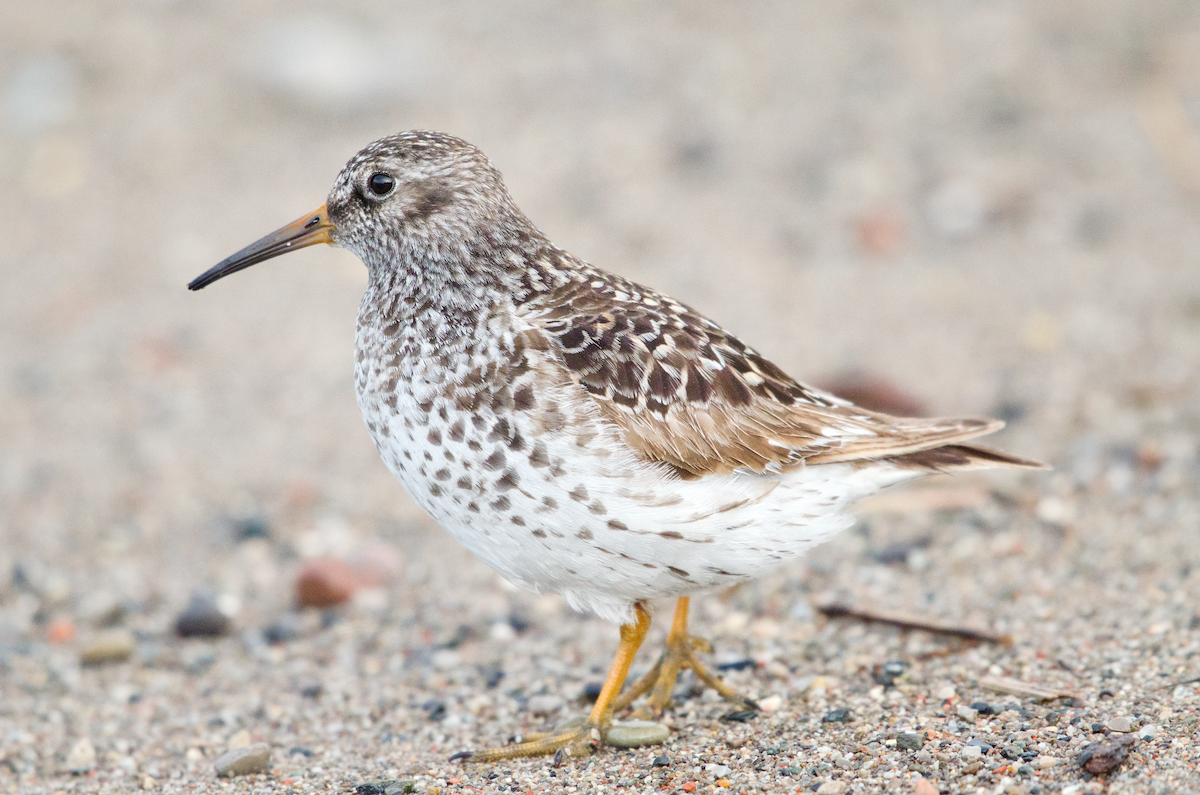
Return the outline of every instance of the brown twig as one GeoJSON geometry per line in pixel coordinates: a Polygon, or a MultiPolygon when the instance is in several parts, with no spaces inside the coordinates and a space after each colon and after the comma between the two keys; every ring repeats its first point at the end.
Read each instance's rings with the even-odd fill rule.
{"type": "Polygon", "coordinates": [[[997,644],[1007,646],[1012,644],[1012,636],[970,628],[946,624],[924,617],[897,611],[887,611],[857,607],[839,603],[834,603],[819,606],[815,609],[828,618],[847,618],[892,625],[905,629],[926,631],[935,634],[958,638],[970,641],[997,644]]]}

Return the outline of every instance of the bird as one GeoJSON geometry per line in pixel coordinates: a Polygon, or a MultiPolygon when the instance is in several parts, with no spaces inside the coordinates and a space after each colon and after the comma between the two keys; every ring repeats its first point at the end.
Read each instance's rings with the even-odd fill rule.
{"type": "MultiPolygon", "coordinates": [[[[728,701],[748,710],[758,706],[713,675],[697,653],[712,650],[688,631],[690,597],[758,578],[854,524],[854,504],[883,488],[937,473],[999,467],[1041,469],[1043,464],[969,443],[1004,426],[1000,420],[972,418],[904,418],[871,411],[793,378],[730,332],[683,302],[592,265],[554,245],[516,206],[498,170],[478,148],[450,134],[414,129],[375,140],[352,157],[337,176],[324,204],[216,264],[188,285],[194,291],[252,265],[314,244],[330,244],[356,253],[369,271],[355,330],[355,388],[362,417],[384,463],[421,507],[460,543],[511,582],[537,592],[560,593],[572,607],[618,624],[620,640],[612,667],[586,719],[498,748],[460,752],[451,759],[491,762],[551,753],[559,760],[594,752],[619,734],[616,716],[647,695],[634,717],[653,718],[669,707],[677,675],[686,667],[728,701]],[[666,598],[677,600],[665,650],[649,671],[623,692],[629,669],[650,627],[649,601],[666,598]]],[[[624,744],[662,742],[666,730],[623,735],[624,744]]]]}

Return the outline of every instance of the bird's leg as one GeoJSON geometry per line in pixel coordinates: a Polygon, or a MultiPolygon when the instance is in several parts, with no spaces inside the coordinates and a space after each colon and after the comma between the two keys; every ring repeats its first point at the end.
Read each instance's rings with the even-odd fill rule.
{"type": "Polygon", "coordinates": [[[713,689],[726,700],[743,708],[758,709],[757,704],[752,700],[739,694],[719,679],[700,662],[696,655],[697,650],[712,652],[711,646],[705,640],[689,635],[687,630],[689,597],[680,597],[678,602],[672,625],[666,643],[666,649],[656,664],[613,704],[616,710],[624,709],[643,694],[650,693],[646,703],[633,714],[633,718],[645,718],[659,715],[670,705],[672,692],[681,669],[690,668],[705,685],[713,689]]]}
{"type": "Polygon", "coordinates": [[[620,643],[608,676],[591,712],[586,720],[568,730],[538,736],[534,739],[514,745],[475,752],[460,752],[451,757],[452,761],[490,762],[549,754],[554,754],[556,759],[589,754],[605,741],[612,722],[615,702],[627,676],[629,668],[649,629],[650,615],[643,605],[639,603],[634,606],[635,622],[620,626],[620,643]]]}

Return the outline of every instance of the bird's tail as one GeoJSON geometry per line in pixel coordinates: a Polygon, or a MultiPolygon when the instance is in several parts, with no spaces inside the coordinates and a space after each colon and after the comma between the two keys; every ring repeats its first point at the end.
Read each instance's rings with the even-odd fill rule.
{"type": "Polygon", "coordinates": [[[964,471],[1005,467],[1044,470],[1052,468],[1043,463],[995,451],[981,446],[962,444],[952,444],[900,455],[877,460],[886,461],[902,469],[923,470],[934,472],[964,471]]]}

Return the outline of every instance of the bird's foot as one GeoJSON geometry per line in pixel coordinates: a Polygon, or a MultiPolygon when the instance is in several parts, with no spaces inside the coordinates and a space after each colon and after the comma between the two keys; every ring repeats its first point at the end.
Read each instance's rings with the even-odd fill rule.
{"type": "Polygon", "coordinates": [[[609,743],[621,747],[637,747],[662,743],[670,733],[664,725],[640,721],[624,722],[610,722],[605,726],[601,726],[589,719],[578,718],[557,726],[553,732],[530,735],[522,742],[503,747],[474,752],[461,752],[450,757],[450,761],[467,761],[485,763],[553,754],[556,764],[571,758],[586,756],[595,752],[602,744],[609,743]]]}
{"type": "Polygon", "coordinates": [[[689,634],[673,632],[668,638],[664,652],[653,667],[615,701],[614,710],[619,711],[628,707],[639,697],[648,693],[647,701],[630,715],[635,719],[655,718],[671,705],[671,698],[680,670],[689,667],[704,685],[714,690],[726,700],[742,709],[757,710],[759,706],[753,700],[740,694],[722,681],[698,659],[697,652],[711,653],[713,649],[707,640],[689,634]]]}

